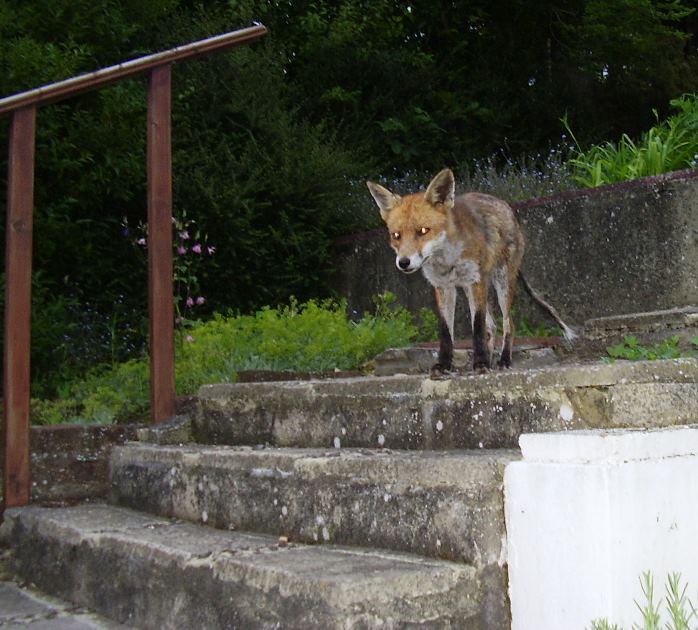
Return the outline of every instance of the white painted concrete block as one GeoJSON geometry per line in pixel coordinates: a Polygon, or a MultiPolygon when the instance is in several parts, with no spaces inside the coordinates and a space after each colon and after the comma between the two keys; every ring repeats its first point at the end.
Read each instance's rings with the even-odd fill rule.
{"type": "Polygon", "coordinates": [[[655,581],[655,599],[663,598],[666,575],[678,571],[689,584],[689,595],[698,591],[698,426],[651,430],[578,431],[520,436],[523,460],[509,464],[505,473],[505,506],[508,542],[508,558],[513,630],[583,630],[591,627],[591,620],[603,617],[628,629],[640,619],[635,602],[644,603],[638,577],[645,571],[652,571],[655,581]]]}

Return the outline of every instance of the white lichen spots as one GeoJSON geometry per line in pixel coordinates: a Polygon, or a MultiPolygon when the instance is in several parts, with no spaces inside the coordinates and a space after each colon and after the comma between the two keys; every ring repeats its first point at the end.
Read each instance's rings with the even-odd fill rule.
{"type": "Polygon", "coordinates": [[[474,420],[478,420],[480,418],[484,416],[484,411],[482,410],[472,415],[472,419],[474,420]]]}
{"type": "Polygon", "coordinates": [[[205,524],[208,520],[208,515],[207,511],[203,510],[201,514],[201,522],[205,524]]]}
{"type": "Polygon", "coordinates": [[[383,418],[382,423],[385,426],[387,426],[387,421],[388,420],[384,419],[383,418]]]}
{"type": "Polygon", "coordinates": [[[318,540],[318,536],[317,532],[314,532],[313,534],[313,538],[316,543],[318,540]]]}
{"type": "Polygon", "coordinates": [[[340,449],[341,447],[341,441],[339,437],[335,437],[333,443],[335,449],[340,449]]]}
{"type": "Polygon", "coordinates": [[[554,219],[552,215],[549,215],[546,219],[546,223],[548,224],[552,224],[554,221],[554,219]]]}
{"type": "Polygon", "coordinates": [[[479,442],[478,445],[479,448],[482,449],[484,448],[484,446],[483,442],[479,442]]]}
{"type": "Polygon", "coordinates": [[[322,537],[325,542],[329,541],[330,537],[330,535],[328,529],[325,527],[323,527],[322,530],[322,537]]]}
{"type": "Polygon", "coordinates": [[[439,538],[438,540],[437,538],[436,543],[437,548],[440,548],[442,544],[439,538]]]}
{"type": "Polygon", "coordinates": [[[278,500],[275,498],[273,501],[273,505],[276,506],[278,505],[278,500]]]}
{"type": "Polygon", "coordinates": [[[573,419],[574,415],[574,411],[572,407],[566,403],[563,403],[560,408],[559,414],[563,421],[569,422],[573,419]]]}
{"type": "Polygon", "coordinates": [[[171,477],[172,476],[176,475],[177,471],[176,467],[172,467],[169,472],[170,472],[171,477]]]}
{"type": "Polygon", "coordinates": [[[436,430],[440,432],[441,431],[443,430],[443,423],[440,419],[436,424],[436,430]]]}
{"type": "Polygon", "coordinates": [[[316,519],[316,524],[319,526],[321,526],[325,524],[325,520],[323,516],[321,515],[317,515],[315,521],[316,519]]]}
{"type": "Polygon", "coordinates": [[[341,432],[342,435],[345,436],[346,436],[347,432],[346,428],[342,427],[341,432]]]}
{"type": "Polygon", "coordinates": [[[286,517],[288,513],[288,509],[287,506],[283,505],[281,509],[282,516],[286,517]]]}
{"type": "Polygon", "coordinates": [[[385,493],[383,497],[385,503],[388,503],[392,497],[392,495],[388,493],[385,493]]]}
{"type": "Polygon", "coordinates": [[[383,434],[381,434],[379,435],[377,440],[380,447],[381,446],[382,447],[385,443],[385,437],[383,434]]]}
{"type": "Polygon", "coordinates": [[[197,486],[199,492],[202,492],[204,487],[202,482],[199,482],[197,486]]]}
{"type": "Polygon", "coordinates": [[[359,513],[360,509],[360,506],[359,501],[355,501],[352,507],[353,512],[355,513],[359,513]]]}

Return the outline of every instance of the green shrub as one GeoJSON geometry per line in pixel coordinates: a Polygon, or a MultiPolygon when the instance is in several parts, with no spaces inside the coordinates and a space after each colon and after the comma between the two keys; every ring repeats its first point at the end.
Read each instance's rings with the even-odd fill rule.
{"type": "MultiPolygon", "coordinates": [[[[661,123],[655,110],[657,123],[636,142],[625,133],[617,143],[607,142],[584,151],[577,145],[577,154],[568,162],[573,168],[573,180],[586,187],[595,187],[600,185],[629,180],[645,176],[657,175],[673,171],[696,166],[698,158],[698,94],[687,94],[670,102],[671,106],[678,111],[661,123]]],[[[572,136],[567,120],[562,120],[572,136]]]]}
{"type": "MultiPolygon", "coordinates": [[[[375,312],[354,323],[347,316],[346,301],[311,301],[300,304],[292,299],[289,305],[276,308],[266,307],[250,315],[216,315],[211,321],[194,323],[185,330],[179,331],[176,347],[176,390],[178,394],[193,394],[203,384],[235,381],[237,372],[244,370],[263,370],[311,372],[360,369],[377,354],[390,346],[402,346],[433,332],[435,318],[423,313],[419,327],[410,313],[397,304],[394,295],[387,293],[374,299],[375,312]]],[[[41,400],[33,401],[32,419],[35,424],[53,424],[66,421],[112,423],[143,417],[149,406],[149,371],[147,358],[117,364],[107,369],[97,370],[61,389],[58,401],[41,400]]]]}

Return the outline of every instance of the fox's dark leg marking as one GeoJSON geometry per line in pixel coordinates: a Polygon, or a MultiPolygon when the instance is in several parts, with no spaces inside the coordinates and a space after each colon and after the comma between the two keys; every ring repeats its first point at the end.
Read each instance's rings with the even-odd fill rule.
{"type": "Polygon", "coordinates": [[[476,371],[487,371],[490,367],[490,358],[487,341],[486,311],[482,310],[476,310],[473,319],[473,350],[474,356],[473,369],[476,371]]]}
{"type": "Polygon", "coordinates": [[[439,330],[440,344],[438,357],[438,361],[431,369],[431,378],[434,379],[444,378],[446,372],[452,370],[453,352],[453,332],[456,298],[456,289],[453,287],[435,287],[435,295],[439,316],[439,330]]]}
{"type": "Polygon", "coordinates": [[[453,342],[448,324],[441,313],[439,319],[440,346],[439,347],[438,361],[431,369],[431,378],[442,378],[446,372],[452,370],[453,352],[453,342]]]}

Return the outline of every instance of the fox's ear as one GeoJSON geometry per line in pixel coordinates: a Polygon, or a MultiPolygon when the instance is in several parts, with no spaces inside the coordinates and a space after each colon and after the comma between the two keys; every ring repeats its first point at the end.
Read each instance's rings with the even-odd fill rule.
{"type": "Polygon", "coordinates": [[[388,214],[395,206],[400,201],[400,197],[382,186],[368,180],[366,183],[369,190],[380,210],[381,216],[385,221],[388,214]]]}
{"type": "Polygon", "coordinates": [[[425,199],[433,205],[441,204],[449,209],[453,206],[455,194],[455,182],[453,172],[447,168],[441,171],[433,178],[428,187],[425,194],[425,199]]]}

